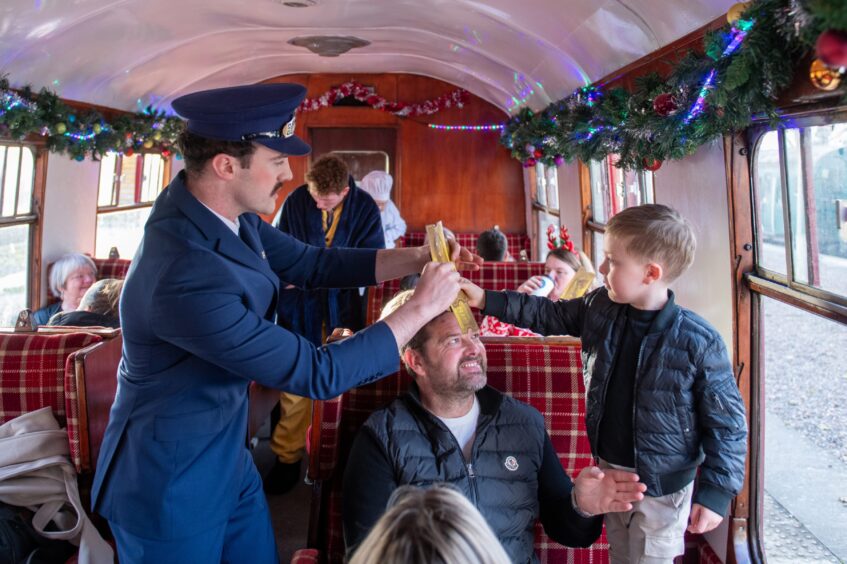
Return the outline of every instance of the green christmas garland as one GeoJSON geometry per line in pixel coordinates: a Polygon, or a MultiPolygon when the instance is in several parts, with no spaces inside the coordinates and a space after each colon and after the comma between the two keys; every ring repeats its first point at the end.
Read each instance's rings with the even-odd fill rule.
{"type": "MultiPolygon", "coordinates": [[[[525,108],[505,124],[501,141],[526,167],[541,162],[547,165],[559,165],[577,158],[584,162],[603,159],[612,153],[621,156],[617,166],[630,169],[655,169],[661,161],[686,157],[712,139],[748,127],[755,116],[766,116],[776,123],[780,119],[774,103],[778,94],[791,83],[794,71],[801,58],[813,49],[817,38],[826,29],[847,30],[847,11],[842,0],[755,0],[749,3],[738,21],[706,36],[702,54],[691,51],[681,59],[667,77],[651,74],[636,81],[634,93],[621,88],[607,89],[585,87],[537,112],[525,108]]],[[[847,93],[846,76],[839,90],[847,93]]]]}
{"type": "Polygon", "coordinates": [[[126,155],[142,150],[156,150],[167,156],[176,150],[174,143],[185,125],[181,119],[168,116],[149,107],[143,112],[127,115],[121,115],[109,122],[96,110],[77,110],[67,105],[53,92],[43,88],[36,96],[28,86],[18,91],[11,90],[7,77],[0,77],[0,137],[23,139],[32,134],[40,135],[45,138],[47,147],[52,152],[65,153],[81,162],[87,155],[96,160],[108,152],[120,152],[126,155]]]}

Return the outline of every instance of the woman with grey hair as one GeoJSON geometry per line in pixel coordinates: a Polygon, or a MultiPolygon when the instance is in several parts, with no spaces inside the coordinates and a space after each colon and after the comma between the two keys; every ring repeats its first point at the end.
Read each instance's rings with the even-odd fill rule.
{"type": "Polygon", "coordinates": [[[33,315],[34,322],[39,325],[46,325],[49,319],[56,313],[73,311],[77,309],[83,296],[88,289],[97,279],[97,269],[92,259],[84,254],[76,253],[68,253],[59,258],[52,266],[49,278],[49,285],[52,294],[61,300],[37,310],[33,315]]]}
{"type": "Polygon", "coordinates": [[[451,564],[455,563],[480,564],[509,564],[510,560],[497,538],[479,512],[461,493],[446,485],[437,485],[428,489],[420,489],[413,486],[402,486],[395,491],[388,503],[389,507],[353,554],[349,564],[451,564]]]}

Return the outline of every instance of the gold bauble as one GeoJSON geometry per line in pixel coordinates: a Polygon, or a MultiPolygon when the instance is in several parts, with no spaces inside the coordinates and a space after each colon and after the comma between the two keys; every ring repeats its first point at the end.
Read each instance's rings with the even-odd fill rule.
{"type": "Polygon", "coordinates": [[[148,149],[152,148],[154,144],[153,141],[148,139],[149,140],[145,140],[143,144],[143,147],[148,149]]]}
{"type": "Polygon", "coordinates": [[[152,134],[152,138],[156,141],[157,141],[161,140],[162,136],[162,134],[160,131],[156,131],[152,134]]]}
{"type": "Polygon", "coordinates": [[[814,59],[810,67],[809,74],[811,83],[817,88],[824,91],[832,91],[839,87],[841,80],[841,75],[837,70],[831,69],[818,59],[814,59]]]}
{"type": "Polygon", "coordinates": [[[727,22],[731,24],[735,24],[741,17],[744,11],[748,8],[748,4],[745,2],[738,2],[730,7],[726,15],[727,22]]]}

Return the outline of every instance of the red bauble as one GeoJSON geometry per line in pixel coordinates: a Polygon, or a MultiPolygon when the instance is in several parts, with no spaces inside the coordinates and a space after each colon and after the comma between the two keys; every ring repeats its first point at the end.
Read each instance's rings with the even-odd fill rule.
{"type": "Polygon", "coordinates": [[[662,167],[662,161],[656,159],[652,160],[645,158],[642,161],[645,170],[651,171],[655,171],[662,167]]]}
{"type": "Polygon", "coordinates": [[[672,94],[668,93],[662,93],[655,97],[653,101],[653,107],[656,114],[660,116],[665,117],[670,115],[677,111],[678,107],[677,103],[673,98],[672,94]]]}
{"type": "Polygon", "coordinates": [[[161,151],[161,155],[165,158],[169,157],[171,153],[168,149],[164,149],[161,151]]]}
{"type": "Polygon", "coordinates": [[[123,154],[128,157],[132,156],[134,153],[133,147],[132,149],[131,147],[124,150],[123,154]]]}
{"type": "Polygon", "coordinates": [[[843,31],[830,29],[822,33],[818,38],[816,44],[816,49],[817,57],[826,65],[831,68],[836,68],[847,67],[847,32],[843,31]]]}
{"type": "Polygon", "coordinates": [[[534,158],[530,158],[525,161],[523,165],[525,168],[529,168],[534,166],[536,165],[536,161],[534,158]]]}
{"type": "Polygon", "coordinates": [[[533,152],[533,156],[537,159],[542,158],[543,156],[543,151],[539,149],[537,149],[533,152]]]}

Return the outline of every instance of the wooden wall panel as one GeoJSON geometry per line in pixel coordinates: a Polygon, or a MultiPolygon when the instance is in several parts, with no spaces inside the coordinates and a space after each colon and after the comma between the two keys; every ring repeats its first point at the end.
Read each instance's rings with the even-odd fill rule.
{"type": "MultiPolygon", "coordinates": [[[[426,224],[442,219],[453,231],[481,231],[497,224],[505,232],[526,232],[524,211],[523,178],[521,167],[499,143],[497,132],[449,132],[430,129],[428,123],[451,124],[487,124],[505,121],[509,116],[489,103],[473,95],[463,109],[451,108],[430,116],[402,119],[388,113],[366,107],[337,107],[299,114],[296,133],[309,142],[309,127],[396,127],[398,132],[395,184],[400,188],[398,206],[410,230],[422,230],[426,224]]],[[[277,77],[266,82],[293,82],[306,85],[309,97],[319,96],[330,88],[351,79],[375,88],[378,94],[390,100],[422,102],[452,91],[456,86],[428,77],[404,74],[323,74],[305,75],[301,74],[277,77]]],[[[294,179],[281,193],[279,206],[290,191],[303,183],[310,158],[292,158],[291,163],[294,179]]]]}

